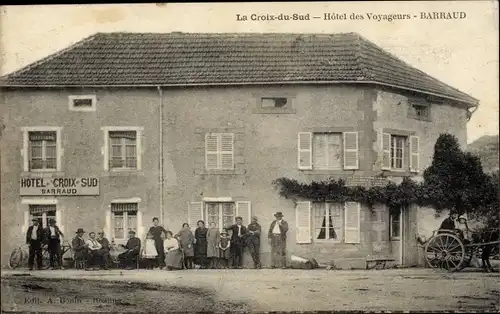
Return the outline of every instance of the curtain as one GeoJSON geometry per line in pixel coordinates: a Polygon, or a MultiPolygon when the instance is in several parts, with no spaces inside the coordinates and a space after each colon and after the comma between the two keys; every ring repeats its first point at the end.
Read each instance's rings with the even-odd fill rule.
{"type": "MultiPolygon", "coordinates": [[[[336,239],[337,237],[336,233],[334,229],[332,219],[330,215],[329,217],[329,239],[336,239]]],[[[326,217],[323,217],[322,227],[317,239],[325,239],[326,237],[326,217]]]]}
{"type": "Polygon", "coordinates": [[[114,212],[137,212],[137,203],[112,203],[111,206],[111,211],[114,212]]]}
{"type": "Polygon", "coordinates": [[[53,132],[48,131],[44,132],[29,132],[29,140],[32,141],[44,141],[42,140],[49,141],[56,141],[56,132],[53,132]]]}
{"type": "Polygon", "coordinates": [[[109,133],[109,137],[112,138],[125,138],[135,140],[136,138],[136,132],[134,131],[110,131],[109,133]]]}

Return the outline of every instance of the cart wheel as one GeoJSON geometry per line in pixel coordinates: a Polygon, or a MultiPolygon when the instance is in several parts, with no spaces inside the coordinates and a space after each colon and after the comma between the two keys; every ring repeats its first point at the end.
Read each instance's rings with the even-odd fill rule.
{"type": "Polygon", "coordinates": [[[9,260],[9,268],[14,269],[21,266],[23,259],[24,255],[23,251],[21,247],[17,247],[11,254],[9,260]]]}
{"type": "Polygon", "coordinates": [[[430,239],[425,248],[425,255],[428,265],[432,268],[439,268],[446,269],[450,271],[456,271],[461,269],[466,257],[465,247],[457,236],[447,233],[443,233],[437,235],[430,239]]]}

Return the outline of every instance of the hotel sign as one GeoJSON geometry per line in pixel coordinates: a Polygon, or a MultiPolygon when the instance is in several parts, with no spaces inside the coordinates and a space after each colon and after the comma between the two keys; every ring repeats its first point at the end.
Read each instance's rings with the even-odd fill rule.
{"type": "Polygon", "coordinates": [[[80,196],[99,195],[99,179],[95,177],[55,177],[45,178],[23,177],[20,180],[20,196],[80,196]]]}

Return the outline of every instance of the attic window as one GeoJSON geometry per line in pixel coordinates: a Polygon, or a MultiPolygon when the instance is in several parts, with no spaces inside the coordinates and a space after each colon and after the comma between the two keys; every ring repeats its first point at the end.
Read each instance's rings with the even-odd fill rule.
{"type": "Polygon", "coordinates": [[[69,109],[72,111],[95,111],[96,109],[96,96],[94,95],[73,95],[69,96],[69,109]]]}
{"type": "Polygon", "coordinates": [[[287,98],[279,97],[275,97],[277,98],[262,98],[261,101],[261,107],[264,108],[282,108],[286,106],[288,102],[287,98]]]}
{"type": "Polygon", "coordinates": [[[410,99],[409,102],[409,117],[415,119],[419,120],[430,121],[431,118],[430,105],[428,102],[420,100],[416,100],[410,99]]]}

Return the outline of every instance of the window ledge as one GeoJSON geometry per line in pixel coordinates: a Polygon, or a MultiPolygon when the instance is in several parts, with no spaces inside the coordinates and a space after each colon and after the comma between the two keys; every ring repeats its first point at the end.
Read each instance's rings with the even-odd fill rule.
{"type": "Polygon", "coordinates": [[[194,174],[199,175],[242,175],[246,173],[246,170],[241,169],[225,170],[208,170],[204,169],[202,170],[196,170],[195,169],[194,174]]]}
{"type": "Polygon", "coordinates": [[[388,170],[383,170],[383,172],[384,176],[389,177],[406,177],[417,176],[419,173],[407,171],[388,170]]]}
{"type": "Polygon", "coordinates": [[[252,112],[254,114],[296,114],[296,112],[295,108],[255,108],[257,109],[253,109],[252,112]]]}
{"type": "Polygon", "coordinates": [[[409,118],[421,121],[430,122],[432,122],[432,119],[429,117],[427,117],[419,116],[415,115],[412,114],[408,116],[409,118]]]}
{"type": "Polygon", "coordinates": [[[400,238],[398,237],[394,237],[389,240],[391,241],[400,241],[400,238]]]}
{"type": "Polygon", "coordinates": [[[130,176],[143,176],[145,175],[143,171],[133,170],[112,170],[108,171],[105,171],[101,173],[101,176],[108,177],[130,176]]]}
{"type": "Polygon", "coordinates": [[[57,171],[36,171],[34,172],[22,172],[21,175],[23,177],[57,177],[64,176],[65,174],[65,172],[57,171]]]}

